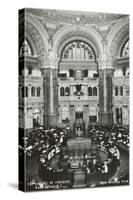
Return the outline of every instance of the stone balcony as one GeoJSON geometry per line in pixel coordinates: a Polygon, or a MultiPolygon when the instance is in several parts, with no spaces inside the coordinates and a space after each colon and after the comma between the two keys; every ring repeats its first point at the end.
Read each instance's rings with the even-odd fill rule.
{"type": "Polygon", "coordinates": [[[37,105],[38,106],[43,106],[44,105],[44,101],[43,97],[30,97],[26,98],[27,97],[23,98],[20,98],[19,101],[19,106],[24,106],[25,105],[27,107],[32,107],[37,105]]]}
{"type": "Polygon", "coordinates": [[[88,103],[92,103],[90,102],[94,103],[92,102],[96,103],[97,102],[98,104],[99,100],[99,96],[86,96],[88,95],[78,96],[73,95],[69,96],[62,96],[64,97],[59,96],[59,101],[62,102],[60,101],[65,102],[70,101],[71,103],[71,101],[75,102],[78,101],[76,102],[80,101],[79,102],[83,101],[84,103],[84,101],[88,103]]]}
{"type": "Polygon", "coordinates": [[[61,83],[66,82],[67,84],[67,82],[70,83],[76,84],[77,81],[79,85],[80,81],[82,83],[88,83],[86,84],[90,83],[94,84],[92,83],[97,83],[98,85],[99,78],[87,77],[78,78],[72,77],[61,77],[59,78],[58,79],[59,83],[61,83]]]}
{"type": "Polygon", "coordinates": [[[129,104],[129,96],[113,96],[113,104],[129,104]]]}

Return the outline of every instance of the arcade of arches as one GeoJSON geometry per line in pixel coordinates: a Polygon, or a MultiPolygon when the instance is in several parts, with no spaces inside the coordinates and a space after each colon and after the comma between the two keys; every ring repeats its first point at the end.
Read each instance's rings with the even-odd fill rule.
{"type": "MultiPolygon", "coordinates": [[[[64,127],[68,124],[71,129],[79,128],[86,130],[89,125],[96,124],[111,126],[114,124],[129,125],[129,38],[129,25],[128,16],[124,15],[120,15],[113,17],[115,15],[107,14],[105,19],[102,14],[94,17],[92,21],[88,17],[92,17],[86,14],[83,19],[80,13],[74,14],[69,13],[70,16],[65,18],[64,14],[59,11],[54,12],[54,20],[49,21],[53,16],[52,11],[46,11],[42,12],[38,10],[27,9],[25,26],[26,32],[25,39],[20,35],[19,62],[20,60],[19,76],[19,90],[20,104],[19,127],[30,130],[39,125],[44,126],[44,128],[55,127],[64,127]],[[22,66],[25,61],[25,68],[22,66]],[[40,17],[40,12],[43,17],[40,17]]],[[[20,33],[23,31],[20,28],[20,33]]]]}

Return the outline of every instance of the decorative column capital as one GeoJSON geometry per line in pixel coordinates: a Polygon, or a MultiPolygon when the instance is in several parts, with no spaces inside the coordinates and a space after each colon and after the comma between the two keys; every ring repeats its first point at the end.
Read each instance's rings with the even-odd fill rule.
{"type": "Polygon", "coordinates": [[[58,69],[59,57],[58,59],[57,54],[54,53],[53,50],[49,50],[48,53],[41,56],[40,57],[40,68],[43,69],[49,68],[50,69],[58,69]]]}
{"type": "Polygon", "coordinates": [[[117,59],[115,57],[109,56],[108,57],[105,55],[101,56],[97,61],[98,61],[99,69],[114,69],[116,64],[117,59]]]}

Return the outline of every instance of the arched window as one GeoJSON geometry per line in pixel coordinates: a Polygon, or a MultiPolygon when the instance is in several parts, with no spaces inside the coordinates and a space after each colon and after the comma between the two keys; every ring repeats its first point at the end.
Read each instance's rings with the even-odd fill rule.
{"type": "Polygon", "coordinates": [[[92,88],[90,87],[88,87],[88,96],[92,96],[92,88]]]}
{"type": "Polygon", "coordinates": [[[27,41],[25,40],[22,45],[20,49],[20,56],[22,56],[31,55],[32,53],[31,54],[31,49],[27,41]]]}
{"type": "Polygon", "coordinates": [[[37,87],[37,97],[40,97],[41,92],[41,88],[39,87],[37,87]]]}
{"type": "Polygon", "coordinates": [[[64,96],[65,92],[64,93],[64,88],[62,86],[60,89],[60,96],[64,96]]]}
{"type": "Polygon", "coordinates": [[[62,55],[62,59],[84,59],[82,60],[87,59],[94,59],[95,57],[94,52],[91,46],[86,43],[82,41],[74,41],[70,43],[64,48],[62,55]]]}
{"type": "Polygon", "coordinates": [[[120,90],[120,96],[123,96],[123,87],[121,85],[120,90]]]}
{"type": "Polygon", "coordinates": [[[35,87],[32,87],[31,90],[31,96],[34,97],[35,95],[35,87]]]}
{"type": "Polygon", "coordinates": [[[28,97],[29,95],[28,96],[29,88],[27,87],[25,87],[25,97],[28,97]]]}
{"type": "Polygon", "coordinates": [[[93,96],[97,96],[97,88],[95,86],[93,89],[93,96]]]}
{"type": "Polygon", "coordinates": [[[28,92],[29,88],[26,86],[27,87],[22,87],[22,97],[28,97],[28,92]]]}
{"type": "Polygon", "coordinates": [[[65,89],[65,96],[69,96],[70,94],[70,89],[71,88],[67,87],[65,89]]]}
{"type": "Polygon", "coordinates": [[[129,57],[129,39],[124,45],[121,52],[121,57],[129,57]]]}
{"type": "Polygon", "coordinates": [[[115,96],[118,96],[118,87],[116,85],[115,90],[115,96]]]}

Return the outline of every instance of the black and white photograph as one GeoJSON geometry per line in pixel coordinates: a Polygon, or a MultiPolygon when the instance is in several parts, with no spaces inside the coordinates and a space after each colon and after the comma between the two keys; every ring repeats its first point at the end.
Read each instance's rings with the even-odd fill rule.
{"type": "Polygon", "coordinates": [[[129,83],[130,76],[129,55],[130,44],[129,35],[129,15],[122,14],[82,11],[24,8],[19,11],[19,47],[18,51],[19,55],[19,189],[23,191],[35,191],[99,187],[129,185],[129,114],[130,110],[129,103],[130,90],[129,83]]]}

